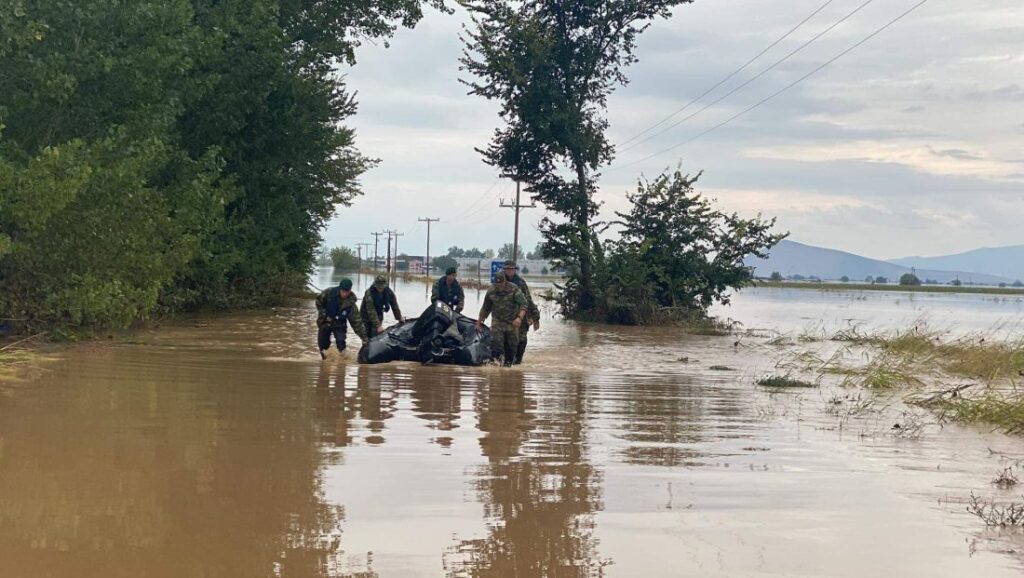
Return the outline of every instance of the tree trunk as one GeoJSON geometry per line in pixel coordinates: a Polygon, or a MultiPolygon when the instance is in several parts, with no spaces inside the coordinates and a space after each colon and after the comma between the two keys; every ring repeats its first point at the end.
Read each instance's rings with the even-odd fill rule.
{"type": "Polygon", "coordinates": [[[580,311],[586,311],[594,308],[595,302],[593,286],[593,269],[592,234],[589,221],[589,193],[585,165],[581,160],[575,161],[580,198],[582,205],[577,216],[576,225],[580,234],[580,244],[579,255],[580,277],[579,282],[580,290],[579,301],[576,308],[580,311]]]}

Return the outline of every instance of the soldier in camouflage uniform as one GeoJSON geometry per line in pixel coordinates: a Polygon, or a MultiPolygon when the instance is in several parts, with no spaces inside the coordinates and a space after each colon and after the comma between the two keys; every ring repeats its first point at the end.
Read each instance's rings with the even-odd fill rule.
{"type": "Polygon", "coordinates": [[[514,363],[518,364],[522,363],[528,341],[529,328],[532,323],[535,331],[539,329],[539,320],[540,312],[533,299],[529,288],[526,282],[522,277],[518,275],[518,268],[516,262],[509,260],[504,265],[504,274],[508,280],[516,285],[523,293],[528,305],[528,311],[527,316],[524,320],[519,329],[519,336],[516,355],[514,363]]]}
{"type": "Polygon", "coordinates": [[[360,306],[360,314],[362,321],[368,332],[372,336],[380,333],[383,329],[384,313],[391,310],[397,322],[405,322],[399,307],[395,293],[390,289],[387,277],[383,275],[378,275],[374,283],[365,293],[360,306]]]}
{"type": "Polygon", "coordinates": [[[496,360],[500,358],[504,366],[511,366],[516,358],[520,327],[527,312],[528,304],[525,297],[518,287],[503,275],[498,275],[495,282],[486,293],[476,326],[479,331],[488,316],[493,315],[491,327],[491,343],[492,355],[496,360]]]}
{"type": "Polygon", "coordinates": [[[316,305],[318,312],[317,324],[318,328],[318,348],[322,358],[326,360],[326,352],[330,347],[332,333],[338,350],[343,352],[346,348],[347,322],[365,344],[367,340],[367,336],[357,308],[357,300],[352,291],[352,281],[347,278],[343,278],[337,287],[329,288],[321,292],[316,299],[316,305]]]}

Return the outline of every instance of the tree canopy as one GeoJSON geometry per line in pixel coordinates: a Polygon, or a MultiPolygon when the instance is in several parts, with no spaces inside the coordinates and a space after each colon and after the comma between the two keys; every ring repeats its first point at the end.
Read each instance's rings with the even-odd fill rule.
{"type": "Polygon", "coordinates": [[[472,78],[463,80],[474,94],[499,102],[505,126],[496,130],[488,146],[481,151],[486,162],[527,185],[528,192],[561,218],[541,221],[547,255],[568,272],[572,283],[566,287],[566,301],[572,310],[587,310],[595,306],[594,268],[599,242],[594,229],[599,206],[594,200],[598,170],[613,159],[613,148],[605,136],[608,123],[604,116],[608,97],[614,88],[627,82],[623,69],[637,60],[634,54],[637,39],[653,19],[669,17],[671,8],[691,0],[607,0],[600,2],[568,2],[564,0],[533,0],[511,3],[501,0],[466,0],[463,4],[474,14],[473,26],[463,35],[466,48],[461,63],[472,78]]]}
{"type": "Polygon", "coordinates": [[[0,315],[31,327],[124,326],[160,307],[171,309],[248,305],[276,299],[304,285],[326,220],[360,193],[359,176],[375,164],[356,149],[354,131],[346,125],[357,104],[334,67],[353,64],[360,42],[387,38],[400,26],[412,26],[422,17],[425,4],[444,9],[440,0],[378,0],[356,3],[285,0],[254,0],[242,3],[211,0],[140,0],[127,3],[87,0],[45,2],[11,0],[0,11],[0,315]]]}

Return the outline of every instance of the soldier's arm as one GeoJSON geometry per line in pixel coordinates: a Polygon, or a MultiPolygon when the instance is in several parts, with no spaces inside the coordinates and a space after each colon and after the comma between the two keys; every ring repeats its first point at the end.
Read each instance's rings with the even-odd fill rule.
{"type": "Polygon", "coordinates": [[[360,338],[364,343],[368,341],[366,329],[365,328],[361,317],[354,304],[350,306],[352,310],[349,315],[349,323],[353,330],[360,338]]]}
{"type": "Polygon", "coordinates": [[[528,285],[524,280],[521,288],[528,304],[528,314],[531,319],[535,319],[539,318],[539,309],[536,305],[528,285]]]}
{"type": "Polygon", "coordinates": [[[465,304],[465,293],[460,283],[459,285],[456,293],[458,299],[458,303],[457,308],[460,312],[462,310],[465,304]]]}
{"type": "Polygon", "coordinates": [[[519,306],[519,310],[517,316],[518,320],[522,320],[527,313],[529,309],[529,304],[525,296],[521,291],[517,291],[514,295],[514,300],[515,304],[519,306]]]}
{"type": "Polygon", "coordinates": [[[366,327],[366,329],[376,332],[378,328],[382,327],[382,320],[377,315],[376,309],[373,302],[370,292],[372,288],[366,291],[362,300],[360,311],[364,313],[369,322],[370,327],[366,327]]]}
{"type": "Polygon", "coordinates": [[[483,323],[491,313],[493,304],[492,305],[491,294],[489,290],[485,297],[479,314],[478,321],[477,325],[482,325],[483,323]]]}
{"type": "Polygon", "coordinates": [[[439,293],[440,285],[441,281],[438,281],[433,284],[430,299],[431,303],[436,302],[440,297],[439,293]]]}
{"type": "Polygon", "coordinates": [[[396,320],[400,321],[405,318],[403,318],[397,299],[395,292],[389,288],[388,291],[389,295],[388,296],[390,301],[392,312],[396,320]]]}

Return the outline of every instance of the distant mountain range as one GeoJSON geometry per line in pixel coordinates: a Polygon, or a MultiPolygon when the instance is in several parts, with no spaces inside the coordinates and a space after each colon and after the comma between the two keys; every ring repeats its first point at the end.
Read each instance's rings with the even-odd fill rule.
{"type": "MultiPolygon", "coordinates": [[[[891,282],[897,282],[900,276],[914,271],[922,281],[930,279],[944,284],[959,278],[963,283],[991,284],[1010,283],[1024,277],[1024,246],[1003,248],[1017,251],[1017,263],[1007,263],[987,254],[975,258],[974,253],[989,251],[1002,251],[1002,249],[982,249],[959,255],[929,258],[913,257],[890,262],[863,257],[851,253],[808,245],[784,239],[772,250],[768,259],[746,259],[746,265],[755,267],[755,275],[768,278],[775,271],[786,277],[798,275],[836,281],[846,275],[852,281],[864,281],[867,276],[887,278],[891,282]],[[1005,266],[1001,269],[990,269],[981,265],[999,263],[1005,266]],[[1014,274],[1014,266],[1022,271],[1014,274]]],[[[1008,256],[1001,259],[1012,259],[1008,256]]]]}
{"type": "Polygon", "coordinates": [[[968,271],[974,273],[981,273],[1015,279],[1024,279],[1024,245],[989,248],[981,248],[962,253],[944,256],[930,257],[909,257],[888,261],[901,266],[934,269],[968,271]]]}

